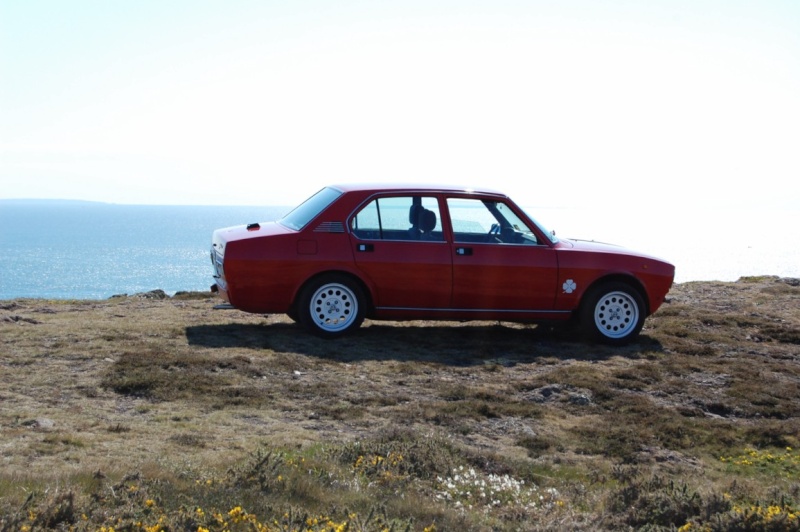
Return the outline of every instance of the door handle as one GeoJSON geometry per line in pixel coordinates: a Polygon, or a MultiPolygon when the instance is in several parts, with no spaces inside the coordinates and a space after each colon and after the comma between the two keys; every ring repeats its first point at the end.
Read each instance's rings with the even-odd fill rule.
{"type": "Polygon", "coordinates": [[[466,256],[471,256],[473,251],[472,248],[468,247],[458,247],[454,250],[457,255],[466,256]]]}
{"type": "Polygon", "coordinates": [[[374,245],[372,244],[358,244],[357,247],[357,251],[360,252],[373,252],[374,250],[374,245]]]}

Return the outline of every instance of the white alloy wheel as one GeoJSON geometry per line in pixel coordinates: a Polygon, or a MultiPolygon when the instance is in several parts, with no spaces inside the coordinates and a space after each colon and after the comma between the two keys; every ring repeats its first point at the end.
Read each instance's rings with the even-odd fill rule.
{"type": "Polygon", "coordinates": [[[307,325],[315,332],[323,336],[337,336],[351,329],[359,326],[362,319],[362,310],[360,306],[361,298],[355,289],[342,282],[325,282],[314,289],[307,301],[308,321],[307,325]]]}
{"type": "Polygon", "coordinates": [[[594,309],[594,317],[595,325],[599,333],[611,339],[619,339],[624,338],[631,334],[638,324],[640,311],[638,304],[630,294],[622,291],[613,291],[602,296],[597,302],[594,309]]]}
{"type": "Polygon", "coordinates": [[[641,330],[646,316],[646,309],[644,301],[638,291],[626,282],[612,281],[595,287],[586,294],[580,314],[580,319],[583,329],[589,337],[602,342],[612,344],[623,344],[635,338],[641,330]]]}

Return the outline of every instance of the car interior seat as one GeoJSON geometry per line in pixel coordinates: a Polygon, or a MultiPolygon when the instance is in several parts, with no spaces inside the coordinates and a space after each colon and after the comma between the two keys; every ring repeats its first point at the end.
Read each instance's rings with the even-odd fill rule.
{"type": "Polygon", "coordinates": [[[421,239],[430,240],[434,239],[432,233],[436,226],[437,218],[435,212],[427,209],[423,208],[420,217],[420,223],[421,239]]]}
{"type": "Polygon", "coordinates": [[[409,235],[411,239],[418,240],[422,234],[421,227],[421,217],[422,213],[425,209],[419,204],[415,204],[410,207],[409,212],[409,223],[412,225],[409,229],[409,235]]]}

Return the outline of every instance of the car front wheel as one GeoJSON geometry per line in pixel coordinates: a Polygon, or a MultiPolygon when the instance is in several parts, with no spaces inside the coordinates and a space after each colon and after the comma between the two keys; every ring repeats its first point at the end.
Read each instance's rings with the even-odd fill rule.
{"type": "Polygon", "coordinates": [[[581,325],[586,335],[595,340],[610,344],[623,344],[635,338],[640,332],[644,322],[645,314],[644,301],[638,291],[625,282],[609,282],[594,288],[586,296],[581,311],[581,325]]]}
{"type": "Polygon", "coordinates": [[[304,288],[300,296],[298,307],[299,311],[298,318],[301,324],[320,337],[333,338],[341,336],[358,328],[364,320],[364,297],[361,289],[356,282],[342,275],[327,275],[312,282],[304,288]]]}

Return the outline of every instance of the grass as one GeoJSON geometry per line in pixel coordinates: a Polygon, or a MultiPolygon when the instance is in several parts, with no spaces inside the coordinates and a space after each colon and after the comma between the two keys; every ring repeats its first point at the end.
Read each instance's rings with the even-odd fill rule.
{"type": "Polygon", "coordinates": [[[800,349],[800,286],[768,276],[731,283],[687,283],[674,286],[668,303],[647,321],[640,341],[619,349],[576,342],[568,332],[504,323],[368,323],[355,335],[332,342],[309,336],[286,318],[212,310],[214,300],[201,293],[166,299],[115,298],[105,301],[0,301],[0,384],[0,530],[70,529],[81,530],[416,530],[799,530],[800,480],[800,349]]]}

